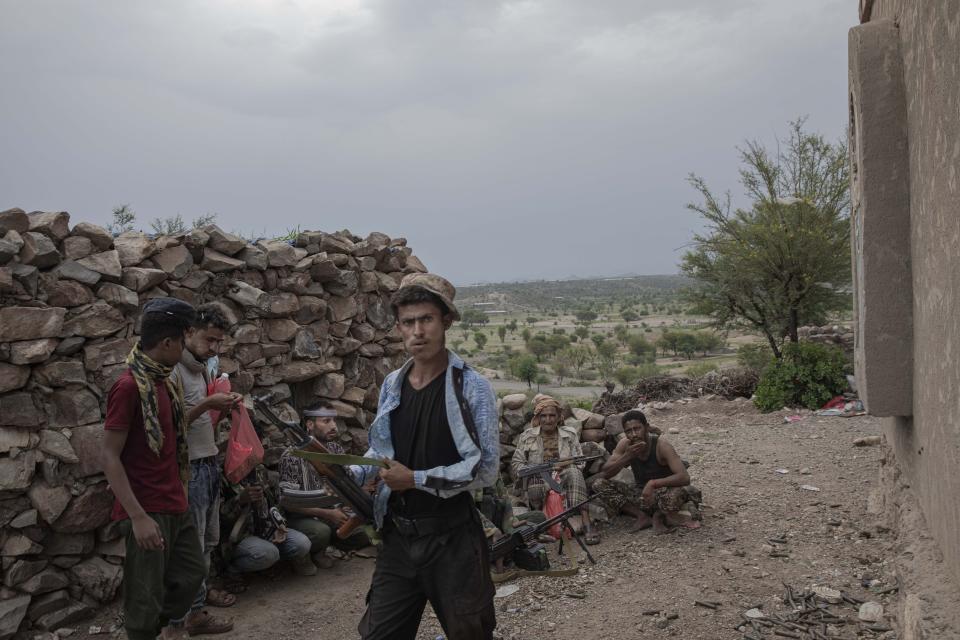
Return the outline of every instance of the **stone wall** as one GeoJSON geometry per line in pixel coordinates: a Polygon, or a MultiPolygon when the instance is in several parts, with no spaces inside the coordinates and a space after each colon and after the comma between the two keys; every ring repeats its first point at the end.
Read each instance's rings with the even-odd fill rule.
{"type": "Polygon", "coordinates": [[[852,360],[855,343],[855,337],[853,328],[842,325],[827,325],[823,326],[806,326],[798,328],[798,337],[802,340],[841,348],[846,356],[852,360]]]}
{"type": "MultiPolygon", "coordinates": [[[[378,386],[403,351],[388,302],[404,273],[426,270],[402,240],[375,233],[363,239],[348,233],[301,232],[293,242],[265,240],[254,244],[211,226],[172,236],[154,237],[132,232],[115,237],[99,226],[81,222],[71,228],[67,212],[0,211],[0,552],[3,584],[0,588],[0,640],[10,637],[17,629],[52,629],[75,622],[114,596],[121,581],[122,540],[108,518],[113,498],[99,469],[99,450],[107,391],[125,367],[124,361],[136,339],[138,311],[148,299],[170,295],[194,304],[216,301],[237,329],[224,345],[221,366],[241,393],[273,391],[282,413],[290,414],[316,397],[329,398],[346,420],[345,445],[358,452],[366,447],[366,429],[376,410],[378,386]]],[[[269,457],[276,459],[282,439],[269,426],[264,433],[269,457]]]]}

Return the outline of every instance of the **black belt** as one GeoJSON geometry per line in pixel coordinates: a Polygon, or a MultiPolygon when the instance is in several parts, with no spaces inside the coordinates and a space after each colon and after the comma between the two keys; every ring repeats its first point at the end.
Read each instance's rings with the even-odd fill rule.
{"type": "Polygon", "coordinates": [[[217,456],[215,455],[205,457],[199,458],[190,461],[191,464],[210,465],[217,465],[217,456]]]}
{"type": "Polygon", "coordinates": [[[449,516],[426,516],[414,518],[408,518],[397,515],[390,515],[390,520],[397,532],[406,537],[419,537],[429,535],[435,535],[446,532],[461,526],[475,519],[472,509],[449,516]]]}

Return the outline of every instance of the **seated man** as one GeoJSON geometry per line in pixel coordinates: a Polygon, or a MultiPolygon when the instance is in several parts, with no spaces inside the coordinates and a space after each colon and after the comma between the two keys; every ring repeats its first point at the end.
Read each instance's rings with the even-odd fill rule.
{"type": "Polygon", "coordinates": [[[640,410],[630,410],[623,417],[624,438],[617,443],[613,453],[600,472],[601,477],[593,485],[594,492],[599,493],[611,516],[621,512],[633,515],[637,521],[632,530],[637,531],[653,526],[655,533],[666,533],[671,527],[680,525],[696,529],[701,525],[696,519],[700,515],[696,511],[693,518],[684,518],[678,513],[687,502],[700,503],[700,491],[690,485],[690,477],[683,462],[672,445],[661,436],[652,434],[645,415],[640,410]],[[621,470],[629,466],[633,472],[635,485],[612,480],[621,470]]]}
{"type": "MultiPolygon", "coordinates": [[[[344,509],[336,505],[335,493],[327,481],[308,461],[293,455],[293,446],[284,452],[280,461],[280,489],[319,492],[331,496],[331,504],[329,508],[313,507],[285,507],[289,526],[307,536],[311,543],[311,553],[316,564],[322,568],[330,568],[334,561],[326,555],[326,549],[330,544],[341,550],[355,550],[371,545],[369,537],[359,528],[344,540],[335,535],[335,531],[351,517],[344,509]]],[[[331,404],[325,401],[321,401],[303,412],[303,424],[305,429],[331,453],[341,454],[345,451],[337,441],[338,432],[336,411],[331,404]]]]}
{"type": "Polygon", "coordinates": [[[282,520],[279,509],[274,508],[275,501],[266,483],[261,478],[260,467],[251,472],[250,478],[240,485],[227,485],[226,492],[232,496],[224,502],[223,522],[230,527],[229,545],[231,549],[225,559],[227,564],[224,575],[228,590],[236,592],[243,590],[242,575],[270,568],[282,558],[290,560],[297,575],[315,575],[317,570],[309,559],[310,541],[303,533],[289,527],[282,520]]]}
{"type": "MultiPolygon", "coordinates": [[[[547,395],[536,404],[531,426],[520,435],[511,463],[514,478],[523,467],[552,460],[580,456],[582,451],[576,430],[561,424],[561,404],[547,395]]],[[[588,497],[587,489],[582,470],[583,463],[560,465],[563,469],[558,469],[562,491],[567,507],[580,503],[588,497]]],[[[524,486],[518,488],[523,491],[531,509],[542,510],[549,488],[541,477],[529,477],[524,486]]],[[[600,540],[599,533],[592,525],[587,505],[581,511],[581,518],[570,518],[571,525],[576,529],[584,529],[587,544],[597,544],[600,540]]]]}

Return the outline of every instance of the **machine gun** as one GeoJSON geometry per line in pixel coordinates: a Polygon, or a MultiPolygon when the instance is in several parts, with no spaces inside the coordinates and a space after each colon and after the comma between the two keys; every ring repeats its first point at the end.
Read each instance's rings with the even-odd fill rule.
{"type": "Polygon", "coordinates": [[[518,470],[517,475],[517,481],[524,485],[529,481],[526,479],[536,476],[540,476],[549,487],[558,493],[562,493],[562,489],[553,477],[552,473],[555,466],[559,464],[575,464],[592,460],[603,457],[603,453],[596,453],[596,454],[576,456],[565,458],[560,458],[546,461],[542,463],[525,466],[518,470]]]}
{"type": "MultiPolygon", "coordinates": [[[[305,457],[318,473],[326,479],[334,491],[352,512],[351,517],[335,531],[339,538],[345,539],[358,527],[373,521],[373,497],[354,482],[342,465],[325,463],[313,458],[305,457]]],[[[295,447],[301,452],[331,455],[329,451],[297,423],[284,421],[275,413],[269,404],[272,394],[253,397],[255,408],[267,419],[283,431],[293,436],[295,447]]]]}
{"type": "Polygon", "coordinates": [[[499,539],[491,545],[491,560],[495,561],[502,558],[510,558],[518,568],[530,571],[546,571],[550,568],[544,544],[537,542],[537,536],[559,522],[567,528],[584,551],[591,563],[595,563],[594,559],[580,537],[568,522],[568,518],[579,513],[582,508],[599,495],[595,494],[578,504],[538,524],[528,524],[519,527],[510,534],[499,539]]]}

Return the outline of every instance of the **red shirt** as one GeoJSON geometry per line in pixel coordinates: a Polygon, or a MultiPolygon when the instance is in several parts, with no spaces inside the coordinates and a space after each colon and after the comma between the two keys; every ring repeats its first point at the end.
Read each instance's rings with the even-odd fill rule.
{"type": "MultiPolygon", "coordinates": [[[[155,387],[158,400],[159,420],[164,438],[159,456],[150,449],[145,431],[139,391],[136,383],[129,370],[118,379],[109,392],[104,429],[128,431],[128,436],[120,457],[134,495],[147,513],[177,514],[186,512],[188,508],[187,498],[180,478],[177,456],[176,433],[173,423],[171,401],[165,384],[158,382],[155,387]]],[[[112,515],[113,520],[123,520],[129,517],[119,501],[115,500],[112,515]]]]}

